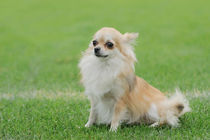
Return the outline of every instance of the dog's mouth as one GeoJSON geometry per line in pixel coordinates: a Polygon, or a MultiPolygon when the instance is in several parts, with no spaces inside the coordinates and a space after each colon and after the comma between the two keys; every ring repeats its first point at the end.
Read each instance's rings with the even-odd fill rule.
{"type": "Polygon", "coordinates": [[[95,56],[100,57],[104,57],[104,58],[109,56],[107,55],[95,54],[95,56]]]}

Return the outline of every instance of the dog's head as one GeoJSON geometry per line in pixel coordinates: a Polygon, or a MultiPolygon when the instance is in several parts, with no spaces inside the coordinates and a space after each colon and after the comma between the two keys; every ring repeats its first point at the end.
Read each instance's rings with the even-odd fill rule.
{"type": "Polygon", "coordinates": [[[105,28],[103,28],[96,32],[89,46],[92,51],[92,54],[96,56],[98,59],[102,59],[107,60],[113,57],[121,55],[122,56],[133,59],[134,61],[136,60],[135,55],[133,52],[132,45],[135,41],[138,36],[138,33],[129,33],[121,34],[120,32],[113,28],[103,27],[105,28]]]}

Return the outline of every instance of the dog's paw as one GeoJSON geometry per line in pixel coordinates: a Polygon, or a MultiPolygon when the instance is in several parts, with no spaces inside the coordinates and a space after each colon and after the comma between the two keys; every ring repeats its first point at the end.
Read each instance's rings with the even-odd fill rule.
{"type": "Polygon", "coordinates": [[[154,127],[152,128],[159,126],[160,125],[159,122],[156,122],[152,124],[148,127],[154,127]]]}
{"type": "Polygon", "coordinates": [[[111,127],[109,131],[112,132],[117,132],[117,127],[111,127]]]}
{"type": "Polygon", "coordinates": [[[85,125],[86,128],[88,128],[92,126],[93,124],[88,121],[85,125]]]}
{"type": "Polygon", "coordinates": [[[118,125],[117,124],[115,125],[112,124],[110,130],[110,132],[117,132],[118,125]]]}

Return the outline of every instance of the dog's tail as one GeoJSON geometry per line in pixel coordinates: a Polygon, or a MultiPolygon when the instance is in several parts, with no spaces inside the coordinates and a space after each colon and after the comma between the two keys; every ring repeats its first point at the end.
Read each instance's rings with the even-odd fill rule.
{"type": "Polygon", "coordinates": [[[179,117],[187,112],[190,112],[191,110],[190,106],[189,108],[189,103],[188,101],[178,89],[177,88],[175,94],[168,99],[167,104],[167,112],[166,116],[167,118],[167,122],[172,126],[177,126],[178,124],[178,117],[179,117]]]}

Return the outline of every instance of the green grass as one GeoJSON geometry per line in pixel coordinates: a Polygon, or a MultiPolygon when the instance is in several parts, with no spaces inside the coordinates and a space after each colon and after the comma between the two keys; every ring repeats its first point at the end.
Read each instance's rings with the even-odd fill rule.
{"type": "Polygon", "coordinates": [[[203,98],[201,103],[200,99],[196,99],[191,103],[192,108],[197,108],[193,112],[181,118],[181,124],[180,128],[170,128],[165,126],[158,128],[150,128],[147,126],[141,125],[130,126],[122,125],[117,133],[109,132],[109,127],[102,125],[98,126],[94,126],[88,129],[84,127],[84,123],[87,121],[88,111],[89,105],[87,100],[73,99],[70,101],[58,99],[54,100],[38,99],[26,100],[22,99],[12,100],[14,101],[2,100],[0,108],[2,112],[1,117],[1,132],[0,137],[7,139],[11,138],[20,139],[69,139],[73,138],[78,139],[84,138],[105,139],[123,139],[158,138],[169,138],[173,139],[190,138],[209,138],[209,120],[208,122],[210,109],[206,107],[208,100],[203,98]],[[199,107],[196,105],[199,104],[199,107]]]}
{"type": "Polygon", "coordinates": [[[209,131],[210,122],[209,117],[209,94],[202,95],[203,92],[209,92],[210,78],[210,44],[209,40],[210,36],[210,14],[209,6],[210,2],[205,0],[178,0],[174,1],[160,0],[147,1],[147,0],[136,1],[114,0],[101,1],[93,0],[86,1],[84,0],[70,1],[66,0],[60,1],[56,0],[52,1],[48,0],[20,0],[16,1],[8,0],[1,0],[0,3],[0,139],[72,139],[88,138],[101,139],[116,139],[165,138],[169,138],[173,139],[178,138],[206,139],[210,137],[209,131]],[[178,86],[183,92],[198,90],[201,94],[196,98],[190,98],[190,102],[193,112],[187,114],[181,118],[181,127],[174,129],[166,126],[159,128],[150,128],[147,126],[124,126],[116,133],[108,133],[108,126],[95,126],[89,129],[83,128],[88,116],[89,102],[82,94],[83,88],[79,83],[79,70],[77,66],[82,51],[86,49],[94,32],[105,26],[115,27],[122,32],[139,32],[140,36],[137,42],[135,49],[136,55],[139,61],[136,65],[136,74],[142,77],[147,81],[164,92],[171,92],[178,86]]]}

